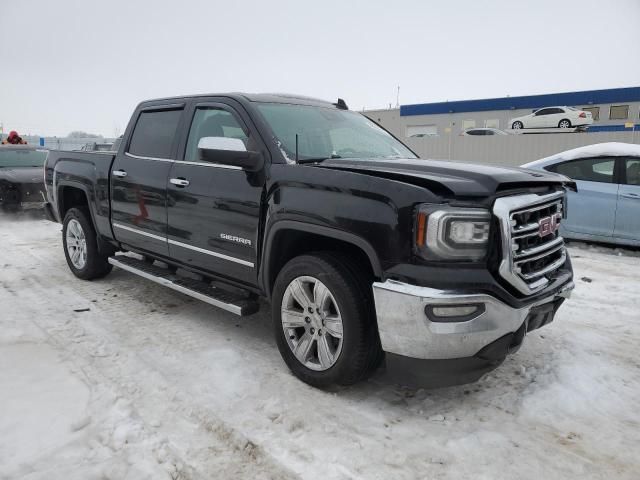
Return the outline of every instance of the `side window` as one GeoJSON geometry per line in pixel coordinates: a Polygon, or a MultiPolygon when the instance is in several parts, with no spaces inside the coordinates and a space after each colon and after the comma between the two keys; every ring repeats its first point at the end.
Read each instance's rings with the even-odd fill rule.
{"type": "Polygon", "coordinates": [[[210,107],[197,108],[190,129],[185,154],[185,161],[199,161],[198,153],[197,149],[199,140],[204,137],[222,137],[241,139],[248,149],[249,138],[234,115],[230,112],[220,108],[210,107]]]}
{"type": "Polygon", "coordinates": [[[629,105],[610,105],[610,111],[609,120],[624,120],[628,119],[629,105]]]}
{"type": "Polygon", "coordinates": [[[630,158],[626,160],[625,164],[626,178],[625,184],[632,185],[636,185],[640,186],[640,158],[630,158]]]}
{"type": "Polygon", "coordinates": [[[140,114],[132,134],[128,152],[134,155],[159,158],[171,158],[171,150],[182,110],[161,110],[157,111],[144,111],[140,114]]]}
{"type": "Polygon", "coordinates": [[[613,183],[614,175],[615,159],[611,158],[587,158],[565,162],[551,167],[549,170],[566,176],[574,180],[579,180],[606,183],[613,183]]]}
{"type": "Polygon", "coordinates": [[[551,108],[553,109],[548,109],[550,110],[549,113],[552,114],[559,114],[566,113],[564,112],[566,111],[561,108],[551,108]]]}
{"type": "Polygon", "coordinates": [[[540,116],[547,115],[551,113],[550,110],[552,109],[544,108],[535,112],[535,116],[540,116]]]}

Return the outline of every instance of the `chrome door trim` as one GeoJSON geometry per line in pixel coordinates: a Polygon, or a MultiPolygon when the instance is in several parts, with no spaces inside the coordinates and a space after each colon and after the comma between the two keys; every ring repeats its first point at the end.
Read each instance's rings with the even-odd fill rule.
{"type": "Polygon", "coordinates": [[[242,170],[242,167],[231,165],[227,165],[216,163],[200,162],[169,159],[162,158],[141,156],[132,154],[128,152],[125,152],[124,155],[132,158],[144,160],[160,161],[174,163],[181,165],[181,164],[207,167],[218,168],[233,170],[242,170]]]}
{"type": "Polygon", "coordinates": [[[169,159],[153,157],[150,157],[135,155],[125,151],[124,155],[129,157],[132,158],[144,160],[147,160],[160,161],[173,163],[174,161],[175,160],[169,159]]]}
{"type": "Polygon", "coordinates": [[[128,231],[155,239],[161,241],[165,242],[167,241],[166,237],[163,237],[153,234],[137,229],[128,226],[113,222],[113,224],[112,222],[113,227],[128,231]]]}
{"type": "Polygon", "coordinates": [[[254,267],[254,263],[234,257],[201,248],[190,245],[170,239],[167,239],[169,244],[192,250],[196,251],[200,253],[206,254],[246,266],[253,268],[254,267]]]}
{"type": "Polygon", "coordinates": [[[231,165],[225,165],[216,163],[196,162],[192,161],[176,160],[175,163],[182,164],[200,166],[218,168],[234,170],[242,170],[242,167],[231,165]]]}

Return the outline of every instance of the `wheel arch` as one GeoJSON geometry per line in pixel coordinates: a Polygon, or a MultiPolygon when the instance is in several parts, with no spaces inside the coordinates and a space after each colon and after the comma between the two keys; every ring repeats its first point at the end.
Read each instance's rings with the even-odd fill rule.
{"type": "Polygon", "coordinates": [[[364,264],[374,278],[381,279],[383,274],[380,261],[374,248],[370,243],[358,235],[329,227],[322,226],[287,220],[282,220],[273,225],[269,230],[263,247],[262,266],[260,277],[261,284],[266,296],[270,298],[275,280],[280,270],[290,259],[303,254],[321,250],[336,250],[351,253],[364,264]]]}
{"type": "Polygon", "coordinates": [[[90,201],[91,196],[87,187],[79,182],[66,182],[59,182],[56,187],[56,207],[61,223],[64,222],[65,215],[71,208],[78,207],[86,207],[89,213],[90,220],[96,234],[98,249],[101,253],[112,253],[113,247],[106,242],[99,233],[94,207],[90,201]]]}

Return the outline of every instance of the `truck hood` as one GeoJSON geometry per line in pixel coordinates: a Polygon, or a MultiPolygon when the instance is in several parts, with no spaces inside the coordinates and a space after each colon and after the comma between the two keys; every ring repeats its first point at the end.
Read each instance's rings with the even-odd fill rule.
{"type": "Polygon", "coordinates": [[[0,167],[0,180],[5,180],[11,183],[24,184],[43,183],[43,167],[0,167]]]}
{"type": "Polygon", "coordinates": [[[492,195],[499,191],[530,186],[558,185],[563,184],[572,186],[571,180],[561,175],[544,171],[537,171],[520,168],[466,163],[450,161],[443,161],[416,159],[333,159],[322,161],[317,167],[344,170],[407,182],[436,189],[443,193],[449,192],[455,196],[480,196],[484,197],[492,195]]]}

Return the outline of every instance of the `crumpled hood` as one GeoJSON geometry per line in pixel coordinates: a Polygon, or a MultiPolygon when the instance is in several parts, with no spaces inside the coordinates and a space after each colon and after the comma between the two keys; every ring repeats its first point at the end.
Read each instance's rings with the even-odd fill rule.
{"type": "Polygon", "coordinates": [[[43,167],[0,167],[0,181],[3,180],[13,183],[20,184],[31,184],[44,183],[43,176],[43,167]]]}
{"type": "Polygon", "coordinates": [[[316,166],[323,168],[338,169],[390,178],[417,184],[436,185],[442,189],[448,190],[456,196],[489,196],[500,190],[522,187],[528,184],[532,186],[571,183],[569,179],[563,176],[549,172],[529,170],[521,168],[466,163],[450,161],[442,161],[418,159],[332,159],[324,161],[316,166]]]}

